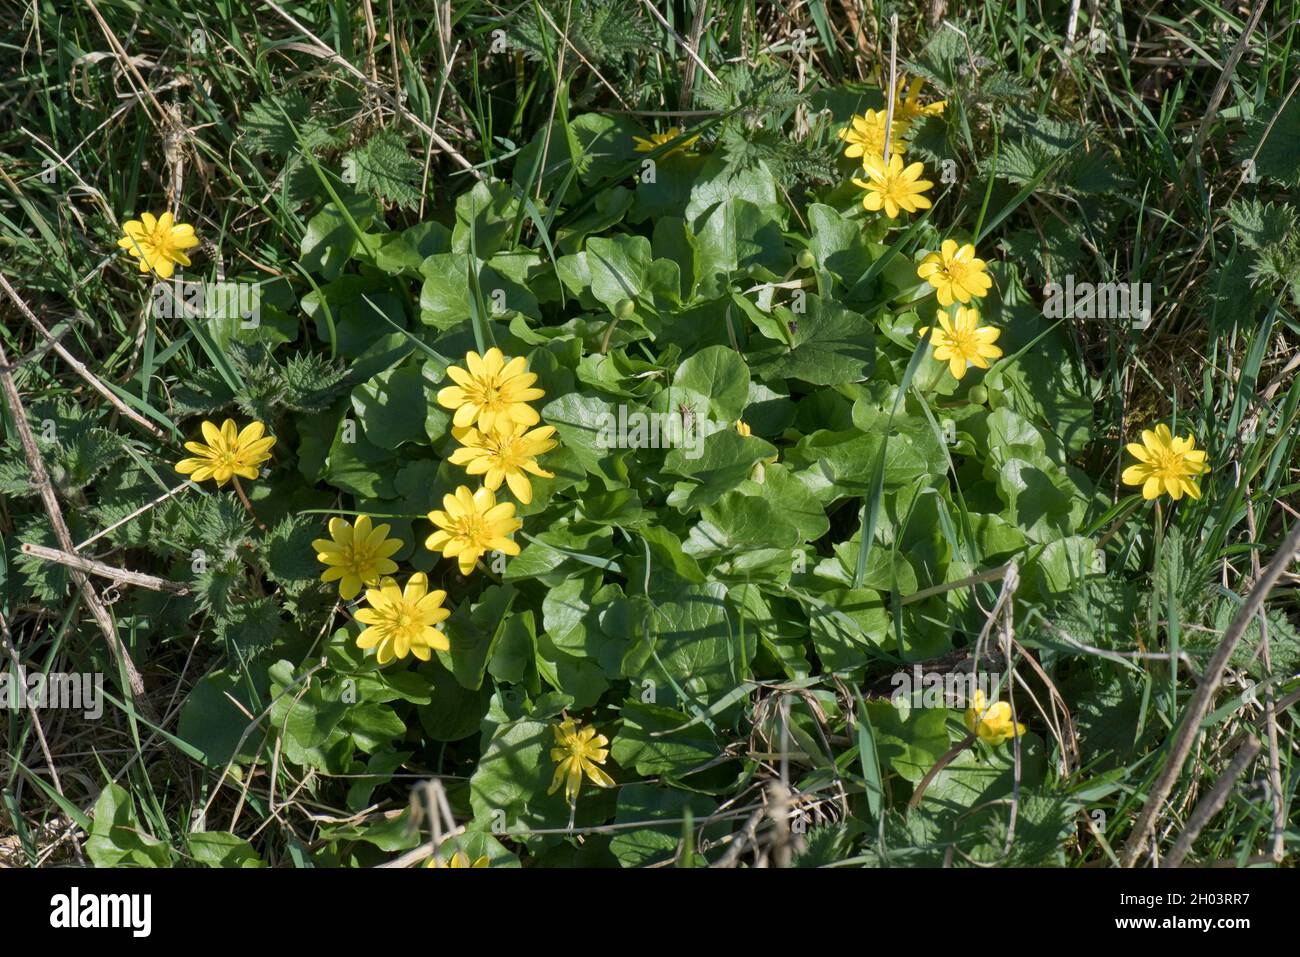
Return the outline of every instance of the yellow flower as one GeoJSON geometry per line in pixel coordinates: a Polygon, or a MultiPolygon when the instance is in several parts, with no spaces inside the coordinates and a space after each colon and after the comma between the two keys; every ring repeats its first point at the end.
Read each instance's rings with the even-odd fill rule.
{"type": "Polygon", "coordinates": [[[866,190],[863,200],[864,209],[875,212],[884,209],[889,218],[896,218],[900,210],[911,212],[932,207],[931,201],[922,194],[934,185],[931,181],[919,179],[924,172],[923,164],[916,162],[904,168],[902,157],[894,152],[887,165],[877,156],[864,156],[863,167],[868,180],[852,179],[854,184],[866,190]]]}
{"type": "Polygon", "coordinates": [[[593,727],[578,728],[574,718],[566,717],[561,723],[552,727],[558,746],[551,750],[551,758],[558,764],[548,794],[553,793],[564,783],[566,800],[573,804],[579,794],[583,773],[598,787],[612,787],[615,782],[598,765],[604,764],[608,754],[608,739],[603,735],[598,735],[593,727]]]}
{"type": "Polygon", "coordinates": [[[485,855],[479,857],[471,863],[467,854],[462,851],[457,851],[445,862],[441,861],[437,856],[431,857],[425,863],[425,868],[489,868],[489,858],[485,855]]]}
{"type": "Polygon", "coordinates": [[[974,297],[985,297],[993,282],[987,273],[985,261],[975,257],[975,247],[970,242],[960,246],[951,239],[942,241],[940,252],[928,254],[917,268],[917,276],[935,288],[939,303],[946,307],[951,306],[954,300],[966,304],[974,297]]]}
{"type": "Polygon", "coordinates": [[[965,713],[965,722],[967,729],[991,746],[996,746],[1016,736],[1023,735],[1026,729],[1023,723],[1013,722],[1010,703],[1003,701],[997,701],[988,706],[983,691],[976,690],[972,703],[965,713]]]}
{"type": "Polygon", "coordinates": [[[538,456],[555,448],[557,443],[550,437],[556,432],[553,427],[547,426],[529,431],[523,426],[516,424],[512,434],[484,433],[472,427],[463,429],[453,428],[453,435],[463,446],[454,451],[448,460],[453,464],[465,466],[469,475],[483,475],[486,486],[495,493],[504,480],[515,497],[524,505],[532,502],[532,488],[525,472],[544,478],[552,478],[555,474],[540,468],[536,460],[538,456]]]}
{"type": "MultiPolygon", "coordinates": [[[[948,362],[951,374],[958,380],[963,378],[969,365],[984,369],[989,367],[988,359],[1001,357],[1003,353],[1000,347],[992,344],[999,338],[1000,330],[995,327],[979,325],[980,314],[977,308],[958,306],[956,320],[950,320],[948,313],[939,309],[936,314],[938,326],[932,334],[933,355],[936,360],[948,362]]],[[[929,327],[922,327],[917,333],[923,338],[929,327]]]]}
{"type": "Polygon", "coordinates": [[[467,353],[465,362],[467,370],[451,365],[446,373],[457,384],[441,388],[436,399],[443,407],[454,410],[453,425],[462,428],[475,425],[483,432],[500,431],[508,434],[515,425],[533,426],[541,420],[538,413],[525,403],[544,396],[543,390],[532,387],[538,376],[527,371],[524,357],[515,357],[507,362],[499,348],[491,347],[482,358],[474,350],[467,353]]]}
{"type": "Polygon", "coordinates": [[[923,82],[921,78],[913,79],[904,96],[905,76],[899,76],[895,91],[894,117],[896,121],[901,122],[908,128],[917,119],[923,116],[942,115],[946,105],[946,100],[922,106],[919,97],[923,82]]]}
{"type": "Polygon", "coordinates": [[[737,419],[734,424],[737,433],[744,437],[750,437],[752,434],[752,430],[750,426],[741,419],[737,419]]]}
{"type": "Polygon", "coordinates": [[[171,212],[165,212],[156,218],[150,213],[143,213],[140,220],[129,220],[124,225],[125,236],[118,240],[117,245],[139,259],[140,272],[154,272],[162,278],[171,278],[175,265],[188,266],[192,263],[182,250],[197,246],[199,242],[191,225],[174,223],[171,212]]]}
{"type": "MultiPolygon", "coordinates": [[[[839,137],[847,143],[844,153],[845,157],[856,158],[860,157],[865,161],[868,156],[883,158],[884,153],[887,116],[886,110],[868,110],[861,116],[853,116],[849,124],[840,132],[839,137]]],[[[890,141],[890,153],[902,155],[906,148],[905,138],[907,131],[906,124],[899,122],[896,116],[890,141]]]]}
{"type": "MultiPolygon", "coordinates": [[[[673,126],[663,133],[652,133],[648,138],[637,136],[633,136],[636,152],[651,152],[681,136],[683,131],[679,127],[673,126]]],[[[662,159],[680,153],[685,155],[691,151],[700,138],[696,135],[688,138],[662,155],[662,159]]]]}
{"type": "Polygon", "coordinates": [[[429,512],[428,518],[439,529],[426,539],[426,547],[432,551],[441,551],[445,558],[457,558],[461,574],[468,575],[484,552],[495,550],[511,556],[519,554],[519,546],[507,536],[522,527],[522,522],[514,516],[514,503],[497,504],[492,489],[481,487],[472,493],[466,486],[459,486],[454,494],[443,495],[444,509],[429,512]]]}
{"type": "Polygon", "coordinates": [[[428,591],[428,582],[424,573],[417,572],[408,579],[404,589],[400,589],[393,578],[384,577],[378,587],[366,589],[365,599],[369,607],[358,609],[354,617],[367,626],[356,639],[360,649],[377,648],[377,663],[384,665],[394,659],[404,659],[408,653],[423,661],[430,660],[433,650],[448,651],[450,646],[447,636],[436,626],[450,616],[450,612],[442,606],[447,594],[444,590],[428,591]]]}
{"type": "Polygon", "coordinates": [[[312,542],[319,561],[327,566],[321,577],[322,582],[339,581],[340,596],[346,601],[355,598],[363,586],[376,584],[381,577],[397,571],[397,565],[390,557],[402,547],[401,540],[387,538],[391,525],[385,524],[373,527],[369,516],[362,515],[357,518],[355,527],[340,517],[331,518],[328,524],[330,539],[317,539],[312,542]]]}
{"type": "Polygon", "coordinates": [[[1127,485],[1141,485],[1144,499],[1151,500],[1166,491],[1173,500],[1179,500],[1184,493],[1195,499],[1201,498],[1201,490],[1195,476],[1211,471],[1206,460],[1206,451],[1195,449],[1195,437],[1190,434],[1185,438],[1174,437],[1167,425],[1159,424],[1154,431],[1144,429],[1141,434],[1142,443],[1128,443],[1126,449],[1139,461],[1123,471],[1122,480],[1127,485]]]}
{"type": "Polygon", "coordinates": [[[233,419],[226,419],[220,428],[210,421],[204,421],[201,427],[206,443],[187,442],[184,447],[195,455],[177,462],[174,469],[182,475],[192,475],[192,480],[198,483],[212,477],[221,487],[235,475],[252,480],[259,476],[258,466],[270,458],[269,450],[276,442],[275,437],[264,437],[265,426],[259,421],[254,421],[239,431],[233,419]]]}

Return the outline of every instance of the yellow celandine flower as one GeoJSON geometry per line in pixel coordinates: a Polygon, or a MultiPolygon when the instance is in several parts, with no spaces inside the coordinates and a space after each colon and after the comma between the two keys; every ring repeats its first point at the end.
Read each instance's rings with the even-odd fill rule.
{"type": "Polygon", "coordinates": [[[509,502],[498,504],[491,489],[481,487],[471,493],[467,486],[459,486],[453,494],[443,495],[443,510],[429,511],[428,518],[439,529],[426,539],[426,547],[432,551],[441,551],[444,558],[457,558],[461,575],[468,575],[484,552],[499,551],[509,556],[519,555],[520,547],[508,536],[522,527],[522,522],[514,516],[515,505],[509,502]]]}
{"type": "Polygon", "coordinates": [[[946,308],[954,302],[968,303],[974,297],[985,297],[993,283],[986,271],[986,262],[976,257],[973,244],[959,245],[955,240],[943,240],[940,251],[928,254],[917,267],[917,276],[935,288],[939,303],[946,308]]]}
{"type": "Polygon", "coordinates": [[[358,516],[355,526],[340,517],[331,518],[328,524],[330,539],[317,539],[312,542],[318,561],[327,566],[320,579],[324,582],[339,581],[340,596],[346,601],[355,598],[363,586],[374,585],[384,576],[397,571],[398,566],[390,557],[402,548],[402,540],[387,538],[391,527],[387,524],[373,526],[369,515],[358,516]]]}
{"type": "Polygon", "coordinates": [[[140,220],[128,220],[123,227],[125,236],[118,240],[118,246],[139,259],[138,265],[141,272],[153,272],[161,278],[170,278],[173,274],[175,265],[190,266],[191,262],[183,251],[200,244],[193,227],[189,224],[175,223],[170,212],[163,212],[159,218],[150,213],[143,213],[140,220]]]}
{"type": "Polygon", "coordinates": [[[1128,443],[1126,448],[1138,461],[1123,471],[1122,480],[1125,484],[1142,486],[1143,498],[1150,501],[1166,491],[1175,502],[1185,493],[1193,499],[1199,499],[1202,493],[1195,476],[1211,471],[1206,460],[1206,452],[1195,448],[1195,436],[1190,434],[1185,438],[1174,437],[1167,425],[1160,424],[1153,430],[1142,430],[1142,443],[1128,443]]]}
{"type": "Polygon", "coordinates": [[[393,660],[405,658],[409,652],[422,661],[429,661],[434,650],[449,651],[450,645],[447,636],[436,626],[450,616],[450,611],[442,606],[448,594],[442,590],[429,591],[427,578],[424,573],[417,572],[410,576],[404,588],[399,588],[395,580],[387,577],[382,579],[378,588],[367,588],[365,597],[368,607],[356,610],[355,618],[367,626],[357,638],[357,646],[364,650],[375,648],[378,664],[384,665],[393,660]]]}
{"type": "Polygon", "coordinates": [[[474,351],[468,352],[465,359],[466,369],[451,365],[446,373],[457,384],[442,388],[437,395],[438,404],[454,411],[453,426],[462,428],[474,425],[483,432],[496,431],[510,433],[516,425],[533,426],[541,420],[539,414],[526,403],[544,396],[544,391],[532,386],[538,376],[528,371],[524,357],[515,357],[507,362],[499,348],[493,346],[481,357],[474,351]]]}
{"type": "Polygon", "coordinates": [[[233,419],[226,419],[220,428],[210,421],[204,421],[200,427],[206,443],[188,441],[184,447],[195,455],[175,463],[177,473],[190,476],[194,482],[201,482],[211,477],[222,487],[236,475],[253,481],[259,474],[258,466],[270,458],[269,450],[276,442],[276,437],[264,436],[265,426],[259,421],[254,421],[240,430],[233,419]]]}
{"type": "Polygon", "coordinates": [[[974,694],[971,705],[965,712],[965,724],[969,731],[991,746],[997,746],[1012,738],[1024,734],[1026,729],[1024,724],[1012,720],[1011,705],[1005,701],[996,701],[988,705],[983,691],[977,690],[974,694]]]}
{"type": "Polygon", "coordinates": [[[425,868],[486,868],[490,866],[489,859],[486,855],[480,856],[471,863],[467,854],[462,851],[456,851],[446,862],[442,861],[437,857],[430,857],[425,864],[425,868]]]}
{"type": "Polygon", "coordinates": [[[485,486],[494,492],[505,482],[519,502],[526,505],[532,502],[532,489],[526,473],[545,478],[553,478],[555,474],[541,468],[537,463],[537,457],[555,448],[557,443],[552,439],[556,429],[548,426],[530,430],[517,424],[511,434],[485,433],[471,427],[463,429],[453,428],[453,436],[463,446],[455,450],[448,459],[452,464],[465,466],[469,475],[483,475],[485,486]]]}
{"type": "MultiPolygon", "coordinates": [[[[652,133],[648,138],[633,135],[636,152],[651,152],[681,136],[683,131],[675,125],[663,133],[652,133]]],[[[699,139],[699,135],[688,138],[663,154],[663,158],[677,154],[689,154],[699,139]]]]}
{"type": "Polygon", "coordinates": [[[895,153],[890,158],[888,165],[880,158],[875,156],[864,156],[863,168],[868,180],[853,178],[852,182],[866,191],[862,204],[869,212],[883,209],[890,219],[896,218],[900,210],[911,212],[932,207],[931,201],[922,194],[934,186],[931,181],[919,179],[924,173],[923,163],[917,162],[904,167],[902,157],[895,153]]]}
{"type": "Polygon", "coordinates": [[[894,116],[896,121],[904,124],[909,128],[914,121],[921,117],[942,115],[946,106],[946,100],[922,106],[919,99],[923,81],[920,77],[914,78],[904,94],[906,79],[905,75],[899,77],[895,90],[894,116]]]}
{"type": "Polygon", "coordinates": [[[737,419],[734,424],[737,433],[744,437],[750,437],[752,434],[752,430],[750,426],[741,419],[737,419]]]}
{"type": "Polygon", "coordinates": [[[598,766],[604,763],[608,755],[608,739],[603,735],[597,735],[594,727],[579,728],[574,718],[565,717],[561,724],[551,726],[558,745],[551,750],[551,758],[558,764],[548,794],[553,793],[564,783],[566,800],[573,804],[578,796],[584,772],[590,781],[600,787],[612,787],[616,782],[598,766]]]}
{"type": "MultiPolygon", "coordinates": [[[[880,157],[884,155],[887,114],[885,110],[867,110],[860,116],[854,115],[849,123],[838,136],[847,143],[844,154],[848,158],[862,158],[864,162],[868,156],[880,157]]],[[[905,138],[907,133],[907,126],[895,118],[889,145],[891,154],[904,155],[906,148],[905,138]]]]}
{"type": "MultiPolygon", "coordinates": [[[[959,381],[967,373],[968,365],[983,369],[989,368],[988,359],[1001,357],[1003,353],[1000,347],[993,345],[1000,335],[1000,329],[990,326],[979,326],[980,314],[977,308],[958,306],[955,321],[943,309],[936,312],[938,328],[934,329],[931,339],[934,359],[948,362],[951,374],[959,381]]],[[[924,337],[929,327],[923,327],[917,331],[919,336],[924,337]]]]}

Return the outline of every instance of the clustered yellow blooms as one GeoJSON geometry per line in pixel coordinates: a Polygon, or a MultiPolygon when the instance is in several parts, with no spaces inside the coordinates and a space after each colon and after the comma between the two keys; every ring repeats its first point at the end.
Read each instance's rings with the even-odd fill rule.
{"type": "Polygon", "coordinates": [[[522,521],[514,517],[514,503],[497,503],[493,491],[483,486],[473,491],[462,485],[452,494],[443,495],[443,509],[430,511],[428,517],[437,530],[426,539],[426,547],[432,551],[440,551],[444,558],[456,558],[461,575],[469,575],[483,554],[494,550],[512,556],[519,554],[519,546],[509,536],[522,527],[522,521]]]}
{"type": "Polygon", "coordinates": [[[427,577],[418,571],[409,577],[404,588],[400,588],[393,578],[383,578],[378,588],[367,589],[365,597],[368,607],[359,609],[354,617],[367,626],[357,637],[357,646],[364,650],[375,648],[378,664],[383,665],[394,659],[404,659],[408,653],[423,661],[431,660],[433,650],[448,651],[450,647],[448,637],[436,626],[449,617],[450,613],[443,605],[448,594],[442,590],[429,591],[427,577]]]}
{"type": "Polygon", "coordinates": [[[150,213],[142,213],[140,220],[128,220],[123,227],[125,235],[119,239],[117,245],[138,259],[139,270],[145,273],[152,272],[163,279],[172,277],[176,265],[188,266],[192,263],[184,251],[200,244],[191,225],[174,222],[171,212],[165,212],[156,217],[150,213]]]}
{"type": "MultiPolygon", "coordinates": [[[[985,369],[989,367],[988,359],[1002,357],[1002,350],[993,344],[1001,333],[996,327],[980,325],[980,312],[976,306],[967,306],[972,300],[986,296],[992,285],[986,262],[975,255],[974,245],[970,243],[960,244],[950,239],[943,241],[938,251],[927,254],[918,266],[916,275],[934,287],[941,308],[935,313],[938,326],[932,333],[933,357],[938,361],[948,362],[950,373],[958,380],[962,379],[970,366],[985,369]],[[947,311],[955,303],[959,303],[955,316],[950,317],[947,311]]],[[[917,334],[923,337],[929,327],[922,327],[917,334]]]]}
{"type": "Polygon", "coordinates": [[[905,166],[903,160],[914,121],[924,116],[942,114],[947,101],[922,105],[919,100],[922,81],[915,78],[904,96],[905,77],[900,77],[895,89],[892,125],[887,110],[867,110],[862,116],[854,116],[839,136],[846,143],[844,156],[861,159],[865,178],[853,178],[852,182],[864,190],[863,207],[872,213],[883,210],[890,219],[897,218],[900,211],[911,213],[932,207],[931,201],[923,194],[934,186],[933,182],[922,178],[924,174],[923,163],[915,162],[905,166]]]}
{"type": "Polygon", "coordinates": [[[934,186],[932,181],[920,179],[924,172],[923,163],[916,162],[904,167],[902,158],[894,152],[887,164],[877,156],[869,155],[864,157],[863,164],[866,180],[853,178],[853,183],[865,190],[863,201],[864,208],[873,212],[883,210],[890,219],[896,218],[901,210],[911,213],[931,207],[931,202],[923,193],[934,186]]]}
{"type": "Polygon", "coordinates": [[[946,308],[956,302],[967,304],[974,298],[984,298],[992,285],[985,261],[976,257],[974,245],[970,243],[959,244],[954,240],[948,239],[943,241],[939,251],[928,253],[917,268],[918,277],[928,282],[935,289],[938,302],[946,308]]]}
{"type": "Polygon", "coordinates": [[[276,443],[276,437],[264,436],[265,426],[259,421],[254,421],[240,430],[233,419],[226,419],[220,428],[211,421],[203,421],[201,429],[205,442],[186,442],[184,447],[194,455],[175,463],[175,470],[182,475],[190,475],[196,483],[212,478],[220,488],[236,476],[252,480],[258,477],[260,464],[270,459],[269,449],[276,443]]]}
{"type": "Polygon", "coordinates": [[[1012,721],[1011,705],[1005,701],[996,701],[988,705],[983,691],[977,690],[973,696],[971,706],[967,708],[964,718],[967,729],[991,746],[997,746],[1014,737],[1025,733],[1025,724],[1012,721]]]}
{"type": "Polygon", "coordinates": [[[453,384],[438,391],[437,402],[453,412],[452,434],[461,447],[454,451],[448,461],[465,467],[468,474],[483,476],[484,485],[474,491],[463,485],[443,497],[443,508],[428,513],[437,530],[426,539],[426,547],[458,562],[460,573],[467,576],[484,553],[495,550],[510,556],[519,554],[519,546],[509,537],[523,525],[515,515],[515,503],[497,501],[495,493],[504,482],[521,504],[532,503],[532,487],[527,475],[549,478],[554,475],[538,466],[537,457],[556,447],[554,427],[538,426],[540,415],[527,403],[545,396],[543,390],[535,387],[537,375],[528,371],[524,357],[507,359],[498,347],[492,347],[482,356],[472,350],[466,354],[465,367],[450,366],[446,371],[453,384]]]}
{"type": "Polygon", "coordinates": [[[607,746],[609,742],[606,736],[597,734],[594,727],[579,727],[574,718],[566,716],[559,724],[551,726],[558,746],[551,750],[551,758],[558,764],[548,794],[554,793],[564,783],[566,800],[572,804],[577,800],[584,773],[592,783],[600,787],[612,787],[616,783],[598,766],[604,764],[609,752],[607,746]]]}
{"type": "Polygon", "coordinates": [[[1126,449],[1138,461],[1125,469],[1121,477],[1125,484],[1142,487],[1143,499],[1153,500],[1165,492],[1176,502],[1185,493],[1193,499],[1201,498],[1201,490],[1196,477],[1209,471],[1205,450],[1195,449],[1196,439],[1191,433],[1185,438],[1174,437],[1168,425],[1160,424],[1153,430],[1142,430],[1140,443],[1128,443],[1126,449]]]}
{"type": "MultiPolygon", "coordinates": [[[[850,123],[838,136],[847,143],[843,155],[850,158],[860,158],[865,161],[866,157],[883,158],[885,147],[885,133],[888,111],[867,109],[863,115],[851,117],[850,123]]],[[[889,144],[891,153],[904,154],[907,147],[906,138],[909,131],[908,126],[895,117],[889,144]]]]}
{"type": "MultiPolygon", "coordinates": [[[[678,126],[674,126],[662,133],[653,133],[648,137],[633,136],[634,146],[635,151],[641,153],[652,152],[681,136],[683,131],[678,126]]],[[[698,141],[700,136],[696,135],[687,138],[663,154],[663,159],[676,154],[689,155],[698,141]]]]}
{"type": "Polygon", "coordinates": [[[339,581],[340,596],[346,601],[355,598],[363,586],[375,585],[382,577],[397,571],[398,566],[390,557],[402,547],[402,540],[388,537],[391,526],[387,524],[373,526],[369,515],[360,515],[354,526],[340,517],[331,518],[328,525],[330,539],[316,539],[311,543],[317,552],[317,560],[327,566],[321,577],[322,582],[339,581]]]}
{"type": "MultiPolygon", "coordinates": [[[[959,306],[956,311],[956,317],[951,319],[946,311],[941,309],[936,312],[938,327],[933,330],[931,340],[935,360],[948,362],[951,374],[958,380],[963,378],[969,366],[985,369],[989,367],[988,359],[1001,357],[1003,353],[999,347],[993,344],[1000,335],[1000,330],[995,327],[979,325],[980,314],[977,308],[959,306]]],[[[924,337],[929,327],[921,327],[917,334],[924,337]]]]}
{"type": "Polygon", "coordinates": [[[462,429],[453,428],[453,437],[462,445],[447,460],[453,464],[465,466],[467,474],[482,475],[487,488],[496,493],[504,480],[511,492],[523,505],[532,502],[532,488],[526,473],[550,479],[554,474],[541,468],[536,461],[538,456],[555,448],[556,442],[551,438],[556,430],[549,426],[528,430],[526,426],[516,424],[508,434],[497,432],[482,432],[472,426],[462,429]]]}

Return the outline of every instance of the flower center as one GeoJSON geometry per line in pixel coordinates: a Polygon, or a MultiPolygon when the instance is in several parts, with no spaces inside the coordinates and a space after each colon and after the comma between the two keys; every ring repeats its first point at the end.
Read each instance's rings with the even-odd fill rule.
{"type": "Polygon", "coordinates": [[[945,264],[944,270],[950,282],[960,282],[965,279],[968,272],[968,265],[962,261],[954,259],[945,264]]]}
{"type": "Polygon", "coordinates": [[[972,330],[961,328],[954,328],[950,336],[951,347],[954,351],[968,358],[977,355],[978,351],[977,347],[978,343],[972,330]]]}
{"type": "Polygon", "coordinates": [[[373,563],[373,550],[363,541],[360,545],[354,540],[348,550],[348,566],[353,572],[358,573],[368,569],[373,563]]]}
{"type": "Polygon", "coordinates": [[[1153,471],[1164,477],[1176,477],[1181,476],[1183,469],[1183,459],[1182,455],[1170,448],[1163,448],[1156,453],[1153,471]]]}
{"type": "Polygon", "coordinates": [[[477,513],[472,513],[462,517],[459,523],[459,534],[476,547],[481,545],[486,537],[482,516],[477,513]]]}

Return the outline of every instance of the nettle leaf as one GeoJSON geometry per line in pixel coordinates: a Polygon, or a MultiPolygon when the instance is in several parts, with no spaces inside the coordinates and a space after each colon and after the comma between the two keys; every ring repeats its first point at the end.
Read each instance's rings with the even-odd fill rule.
{"type": "Polygon", "coordinates": [[[329,362],[326,358],[315,353],[299,353],[290,357],[280,371],[283,388],[282,400],[285,406],[296,412],[318,412],[327,407],[346,386],[350,378],[350,372],[346,367],[329,362]]]}
{"type": "Polygon", "coordinates": [[[1267,203],[1252,198],[1231,201],[1225,208],[1238,239],[1249,249],[1260,251],[1283,242],[1295,228],[1296,212],[1287,205],[1277,205],[1271,202],[1267,203]]]}
{"type": "Polygon", "coordinates": [[[267,537],[262,551],[268,575],[291,595],[300,593],[315,584],[324,569],[316,559],[312,541],[322,535],[320,523],[311,516],[290,515],[281,520],[267,537]]]}
{"type": "Polygon", "coordinates": [[[413,209],[419,206],[422,165],[408,151],[403,137],[392,129],[386,129],[373,136],[361,146],[349,152],[344,159],[345,167],[354,171],[356,189],[360,192],[368,192],[398,206],[413,209]]]}
{"type": "Polygon", "coordinates": [[[244,115],[239,125],[241,138],[250,150],[285,157],[300,151],[303,146],[312,152],[340,145],[342,139],[334,124],[321,117],[311,116],[311,105],[302,93],[292,92],[286,95],[264,98],[253,104],[244,115]]]}
{"type": "Polygon", "coordinates": [[[249,658],[273,645],[284,629],[278,604],[270,595],[250,599],[231,605],[217,624],[218,635],[249,658]]]}

